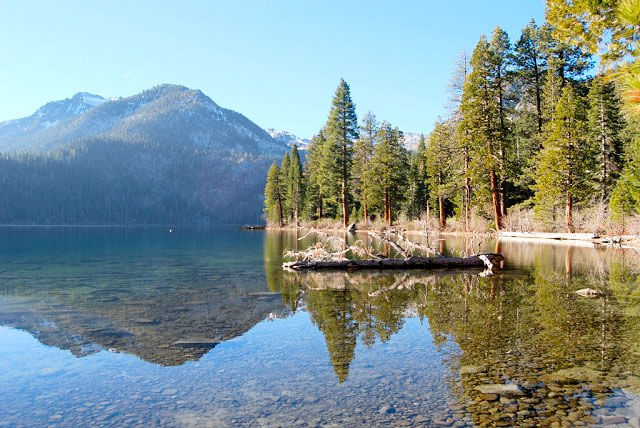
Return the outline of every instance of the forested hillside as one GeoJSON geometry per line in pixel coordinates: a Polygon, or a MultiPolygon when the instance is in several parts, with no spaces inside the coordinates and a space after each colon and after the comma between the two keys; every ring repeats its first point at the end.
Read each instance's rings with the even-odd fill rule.
{"type": "Polygon", "coordinates": [[[183,224],[260,222],[264,179],[269,164],[288,148],[285,144],[273,140],[270,135],[241,114],[220,107],[199,91],[173,85],[161,85],[132,97],[110,100],[88,94],[78,94],[72,98],[47,104],[30,117],[0,124],[0,148],[5,152],[0,159],[0,223],[8,224],[183,224]]]}
{"type": "Polygon", "coordinates": [[[628,0],[599,3],[548,0],[547,22],[540,24],[532,21],[513,39],[499,27],[479,39],[472,53],[462,52],[450,80],[450,114],[439,121],[428,135],[420,139],[415,153],[405,150],[402,131],[385,122],[379,123],[371,112],[358,121],[347,83],[342,80],[334,96],[327,123],[312,139],[303,172],[299,174],[294,152],[285,156],[280,165],[272,165],[265,193],[266,210],[273,224],[297,223],[296,212],[304,219],[340,218],[345,226],[351,221],[383,220],[386,224],[417,219],[435,221],[442,230],[453,222],[459,230],[513,229],[562,230],[573,232],[581,228],[596,230],[612,227],[624,232],[629,220],[640,212],[640,140],[638,136],[639,71],[637,59],[640,22],[640,0],[628,0]],[[613,35],[608,43],[602,42],[607,34],[613,35]]]}

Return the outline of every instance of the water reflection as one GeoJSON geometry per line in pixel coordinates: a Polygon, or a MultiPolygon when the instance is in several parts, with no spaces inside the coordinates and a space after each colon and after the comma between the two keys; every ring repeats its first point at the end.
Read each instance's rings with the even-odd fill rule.
{"type": "MultiPolygon", "coordinates": [[[[34,356],[0,357],[0,385],[13,398],[0,404],[0,415],[12,414],[9,425],[19,423],[37,402],[31,425],[65,421],[69,425],[90,425],[105,414],[121,425],[186,425],[175,418],[179,411],[195,425],[256,425],[312,426],[336,424],[350,426],[405,425],[409,426],[534,425],[570,425],[623,422],[634,425],[640,409],[640,258],[634,252],[525,243],[451,239],[436,242],[442,253],[461,254],[500,249],[507,259],[505,270],[492,277],[481,277],[473,272],[374,272],[287,273],[281,269],[283,251],[312,245],[315,237],[292,233],[243,233],[225,230],[164,233],[156,231],[53,231],[21,233],[0,230],[0,325],[24,329],[45,344],[91,358],[66,360],[57,368],[48,366],[45,355],[65,359],[55,348],[31,346],[34,356]],[[589,287],[602,293],[596,298],[582,298],[574,291],[589,287]],[[107,372],[99,393],[92,393],[96,378],[107,372]],[[141,359],[98,351],[107,349],[137,356],[141,359]],[[88,414],[86,402],[102,405],[88,414]],[[125,370],[131,378],[117,377],[125,370]]],[[[351,242],[368,238],[357,234],[345,237],[351,242]]],[[[376,252],[392,251],[369,242],[376,252]]]]}
{"type": "MultiPolygon", "coordinates": [[[[271,279],[270,289],[279,289],[291,309],[304,305],[324,337],[335,373],[340,382],[348,381],[349,367],[356,356],[355,351],[357,340],[369,347],[378,341],[385,342],[401,329],[406,317],[417,317],[428,322],[435,346],[453,343],[462,351],[449,361],[451,390],[457,392],[461,407],[440,416],[436,421],[451,423],[466,414],[477,424],[554,423],[581,424],[625,422],[638,423],[640,376],[640,293],[637,256],[621,250],[604,251],[564,246],[487,242],[484,247],[500,249],[506,255],[507,269],[496,276],[484,278],[474,274],[434,272],[331,272],[285,273],[271,279]],[[590,287],[601,292],[598,298],[582,298],[574,291],[590,287]],[[518,385],[510,390],[503,389],[505,384],[518,385]]],[[[468,251],[469,243],[453,240],[440,251],[452,253],[468,251]]],[[[286,247],[295,237],[267,237],[286,247]]]]}
{"type": "Polygon", "coordinates": [[[214,231],[216,240],[205,239],[200,231],[178,231],[170,236],[164,230],[78,229],[46,229],[31,231],[1,230],[0,249],[1,254],[0,325],[27,330],[42,343],[70,351],[80,358],[104,349],[133,354],[147,361],[165,366],[175,366],[191,360],[197,360],[219,343],[243,334],[257,323],[267,318],[286,316],[288,309],[282,305],[279,296],[267,291],[261,276],[262,266],[253,256],[255,247],[260,245],[261,236],[241,235],[225,229],[214,231]],[[252,250],[247,261],[230,260],[235,253],[241,254],[244,249],[252,250]],[[225,246],[225,239],[234,242],[225,246]]]}

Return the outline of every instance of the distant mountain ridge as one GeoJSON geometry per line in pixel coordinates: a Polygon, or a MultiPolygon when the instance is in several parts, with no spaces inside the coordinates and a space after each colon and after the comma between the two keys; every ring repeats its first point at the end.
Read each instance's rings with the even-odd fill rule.
{"type": "Polygon", "coordinates": [[[165,145],[190,144],[208,149],[267,154],[277,154],[286,150],[286,145],[274,139],[260,127],[241,114],[221,107],[200,91],[177,85],[163,84],[130,97],[111,99],[88,93],[79,93],[68,99],[48,103],[29,117],[0,123],[0,152],[48,152],[78,141],[94,138],[107,138],[129,143],[152,143],[165,145]]]}
{"type": "Polygon", "coordinates": [[[0,223],[9,224],[195,224],[261,222],[264,184],[267,170],[272,162],[278,162],[289,148],[285,142],[274,138],[242,114],[221,107],[200,91],[177,85],[163,84],[129,97],[110,99],[84,92],[67,99],[48,103],[28,117],[0,123],[0,164],[0,223]]]}

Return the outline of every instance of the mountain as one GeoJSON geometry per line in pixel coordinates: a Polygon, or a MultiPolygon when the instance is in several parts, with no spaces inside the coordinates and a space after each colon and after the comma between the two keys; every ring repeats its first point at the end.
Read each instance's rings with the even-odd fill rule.
{"type": "Polygon", "coordinates": [[[422,134],[405,132],[404,134],[403,132],[404,138],[404,145],[407,150],[412,151],[416,151],[418,146],[419,140],[421,135],[422,134]]]}
{"type": "Polygon", "coordinates": [[[129,143],[151,143],[165,145],[191,145],[208,149],[244,152],[277,154],[286,149],[286,145],[272,138],[261,128],[241,114],[221,107],[199,90],[194,90],[181,86],[164,84],[130,97],[107,100],[97,95],[79,93],[69,99],[48,103],[29,117],[0,123],[0,152],[44,152],[54,150],[80,140],[95,138],[113,139],[129,143]]]}
{"type": "Polygon", "coordinates": [[[200,91],[176,85],[160,85],[130,97],[110,99],[87,93],[78,93],[71,98],[46,104],[29,117],[0,123],[0,151],[6,154],[0,158],[0,223],[41,224],[185,224],[258,222],[262,212],[264,179],[270,163],[279,161],[288,147],[241,114],[221,107],[200,91]]]}
{"type": "Polygon", "coordinates": [[[311,141],[310,139],[304,139],[299,137],[288,131],[281,130],[277,130],[272,128],[265,129],[269,134],[275,141],[285,145],[291,147],[295,144],[299,148],[297,149],[306,150],[311,141]]]}
{"type": "MultiPolygon", "coordinates": [[[[290,147],[296,144],[299,149],[306,151],[312,140],[299,137],[289,131],[279,130],[268,128],[266,130],[275,141],[290,147]]],[[[405,132],[404,134],[404,145],[407,150],[416,151],[418,146],[419,141],[421,134],[405,132]]]]}

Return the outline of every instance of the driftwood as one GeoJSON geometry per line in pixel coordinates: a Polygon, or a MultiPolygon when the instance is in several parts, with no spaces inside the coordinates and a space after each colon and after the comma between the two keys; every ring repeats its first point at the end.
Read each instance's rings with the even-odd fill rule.
{"type": "Polygon", "coordinates": [[[377,232],[373,231],[369,231],[369,235],[383,243],[390,245],[394,250],[405,258],[409,257],[408,256],[407,252],[395,242],[384,236],[379,235],[377,232]]]}
{"type": "Polygon", "coordinates": [[[505,259],[501,254],[493,253],[486,253],[463,258],[455,257],[421,257],[374,259],[348,260],[324,260],[320,261],[312,260],[303,260],[284,263],[283,267],[287,269],[296,270],[312,270],[329,269],[346,270],[369,269],[441,269],[464,268],[486,268],[490,269],[497,263],[505,259]]]}

